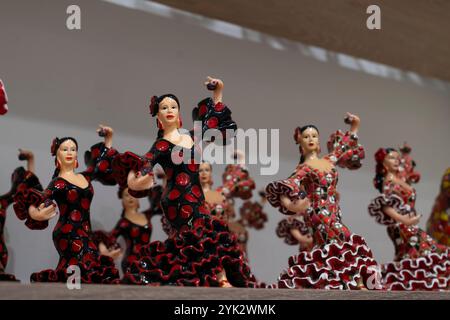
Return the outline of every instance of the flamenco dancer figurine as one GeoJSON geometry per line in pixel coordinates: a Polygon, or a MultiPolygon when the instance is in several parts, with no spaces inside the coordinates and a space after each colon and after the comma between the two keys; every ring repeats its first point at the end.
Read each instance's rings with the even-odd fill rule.
{"type": "MultiPolygon", "coordinates": [[[[239,246],[223,221],[212,218],[207,207],[199,179],[199,162],[194,160],[200,158],[200,149],[194,135],[183,134],[178,130],[181,128],[180,105],[177,97],[172,94],[166,94],[158,97],[154,96],[150,106],[151,116],[156,117],[159,130],[157,139],[147,154],[142,158],[128,152],[114,159],[113,165],[119,177],[126,175],[131,195],[138,197],[146,194],[148,189],[153,185],[153,177],[150,171],[156,164],[160,164],[167,177],[167,184],[161,199],[161,205],[164,215],[174,231],[165,242],[155,241],[142,248],[139,261],[133,262],[125,276],[127,282],[139,284],[168,285],[239,287],[251,287],[256,285],[256,281],[239,246]],[[190,161],[183,161],[184,155],[189,155],[190,161]],[[129,162],[137,160],[135,168],[129,162]],[[131,169],[128,174],[124,167],[131,169]]],[[[211,129],[219,130],[225,138],[229,138],[229,131],[234,132],[237,127],[231,116],[231,111],[222,102],[223,81],[216,79],[208,78],[206,84],[209,90],[213,90],[213,97],[204,99],[199,103],[195,113],[202,125],[202,134],[211,129]]]]}
{"type": "Polygon", "coordinates": [[[153,210],[148,210],[145,212],[140,212],[139,200],[130,195],[127,188],[119,188],[118,195],[122,202],[123,209],[121,217],[114,228],[109,234],[102,231],[96,231],[95,233],[99,243],[99,249],[101,254],[108,256],[114,259],[118,258],[121,253],[120,247],[118,247],[118,238],[123,237],[126,242],[125,256],[123,257],[121,265],[123,273],[126,273],[129,266],[132,262],[136,261],[142,246],[149,244],[152,232],[152,228],[151,219],[153,210]]]}
{"type": "MultiPolygon", "coordinates": [[[[8,251],[5,242],[3,233],[5,224],[7,208],[13,203],[13,197],[20,185],[26,181],[38,181],[37,177],[34,174],[34,156],[31,151],[19,149],[19,160],[27,160],[27,171],[22,167],[17,168],[13,173],[11,177],[11,182],[12,186],[9,192],[0,196],[0,281],[17,281],[14,275],[5,273],[5,269],[8,261],[8,251]]],[[[43,189],[36,182],[36,187],[43,189]]]]}
{"type": "Polygon", "coordinates": [[[58,222],[53,230],[53,241],[60,257],[59,262],[55,270],[48,269],[31,275],[31,282],[66,282],[68,278],[73,272],[72,267],[77,265],[80,269],[81,283],[119,283],[119,272],[114,266],[113,259],[99,254],[97,245],[93,242],[93,234],[91,229],[90,208],[94,192],[91,182],[95,179],[102,181],[102,176],[108,174],[109,164],[105,159],[111,156],[110,149],[112,138],[112,132],[110,128],[101,126],[101,129],[108,133],[105,137],[105,148],[91,153],[94,158],[93,162],[96,166],[91,166],[81,173],[76,173],[75,170],[78,166],[78,144],[76,140],[70,137],[54,139],[51,148],[51,152],[55,159],[56,168],[52,180],[46,189],[42,192],[34,188],[21,188],[16,194],[14,208],[19,219],[26,220],[25,224],[31,229],[45,229],[48,225],[48,221],[59,214],[58,222]]]}
{"type": "Polygon", "coordinates": [[[395,258],[393,262],[382,265],[382,274],[387,290],[424,290],[447,289],[450,283],[450,251],[448,247],[438,244],[424,231],[417,227],[421,217],[415,210],[416,191],[409,183],[418,182],[418,174],[413,170],[414,166],[404,166],[405,162],[403,156],[396,150],[392,148],[381,148],[375,153],[376,167],[376,175],[374,179],[374,185],[381,194],[371,202],[368,209],[370,214],[379,223],[387,226],[387,230],[395,248],[395,258]]]}
{"type": "Polygon", "coordinates": [[[341,213],[336,187],[338,175],[335,166],[357,169],[361,166],[361,161],[364,157],[364,149],[358,143],[357,133],[361,119],[354,115],[347,114],[346,123],[351,125],[350,131],[345,133],[338,131],[332,135],[328,144],[329,154],[320,159],[319,129],[312,125],[308,125],[295,129],[294,138],[296,143],[300,144],[301,160],[293,174],[287,179],[270,183],[266,188],[267,199],[273,206],[279,208],[280,212],[288,215],[303,214],[307,225],[311,228],[314,246],[309,250],[301,251],[298,255],[290,256],[288,270],[283,272],[278,279],[278,288],[309,288],[332,289],[378,289],[380,285],[371,282],[371,275],[376,276],[377,264],[373,257],[370,249],[362,237],[352,233],[341,221],[341,213]]]}
{"type": "Polygon", "coordinates": [[[212,190],[213,181],[212,176],[212,167],[210,163],[204,162],[200,164],[199,171],[200,182],[205,198],[205,202],[212,216],[223,221],[227,224],[229,229],[236,237],[242,251],[247,254],[248,231],[246,227],[251,226],[261,230],[268,216],[262,211],[262,205],[248,201],[244,202],[245,210],[241,212],[245,214],[239,220],[235,220],[236,215],[234,207],[234,198],[238,197],[244,200],[248,200],[252,195],[252,191],[255,187],[255,183],[244,166],[243,161],[244,157],[241,152],[236,152],[236,156],[238,160],[238,164],[231,164],[227,166],[222,176],[222,186],[212,190]]]}
{"type": "Polygon", "coordinates": [[[430,235],[439,243],[443,245],[450,246],[450,226],[449,222],[450,218],[450,168],[448,168],[444,174],[441,183],[440,192],[436,199],[430,216],[427,223],[427,230],[430,235]]]}

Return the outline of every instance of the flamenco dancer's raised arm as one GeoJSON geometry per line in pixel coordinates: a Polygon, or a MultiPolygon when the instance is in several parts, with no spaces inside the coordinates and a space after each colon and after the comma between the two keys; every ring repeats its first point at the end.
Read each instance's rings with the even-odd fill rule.
{"type": "MultiPolygon", "coordinates": [[[[52,180],[46,189],[42,192],[35,188],[26,185],[20,188],[14,197],[14,209],[19,219],[26,220],[26,225],[32,229],[45,229],[48,225],[48,221],[59,214],[58,222],[53,232],[53,241],[60,257],[59,262],[55,270],[48,269],[31,275],[31,282],[66,282],[68,277],[72,272],[69,268],[73,266],[79,266],[81,274],[81,281],[85,283],[119,283],[119,274],[111,258],[99,255],[98,248],[94,242],[90,219],[90,208],[93,195],[93,188],[91,181],[96,179],[107,180],[111,166],[108,162],[112,155],[110,149],[103,145],[98,149],[92,148],[90,154],[93,158],[89,161],[91,165],[84,171],[80,173],[74,172],[78,165],[78,144],[75,138],[68,137],[54,139],[51,146],[51,153],[54,158],[55,169],[52,180]]],[[[100,128],[108,131],[107,127],[100,128]]]]}
{"type": "MultiPolygon", "coordinates": [[[[357,133],[360,123],[359,117],[348,113],[345,121],[352,127],[345,133],[338,131],[332,135],[328,144],[329,154],[321,158],[320,149],[319,130],[313,125],[307,125],[296,129],[294,135],[295,142],[300,145],[301,160],[294,173],[287,179],[270,183],[266,188],[267,199],[273,206],[279,208],[281,213],[289,215],[303,215],[305,227],[312,229],[313,247],[309,250],[302,251],[297,255],[290,257],[288,270],[281,274],[278,281],[278,287],[283,288],[363,289],[375,289],[380,288],[380,284],[370,283],[369,278],[376,270],[377,264],[373,258],[371,251],[362,237],[353,233],[341,222],[341,210],[339,206],[339,196],[336,189],[337,181],[337,166],[353,169],[361,167],[360,159],[364,158],[364,149],[358,143],[357,133]]],[[[297,234],[299,242],[305,234],[294,232],[293,239],[297,234]]]]}
{"type": "Polygon", "coordinates": [[[407,153],[391,148],[381,148],[375,153],[376,167],[376,174],[374,180],[374,185],[381,194],[371,202],[368,209],[370,214],[378,223],[387,226],[387,230],[395,248],[395,257],[394,262],[387,263],[382,266],[382,276],[388,290],[432,290],[447,289],[450,283],[450,251],[448,247],[438,244],[427,234],[417,226],[422,215],[417,214],[415,207],[416,191],[410,184],[419,180],[420,174],[414,170],[415,164],[409,154],[411,149],[407,153]]]}

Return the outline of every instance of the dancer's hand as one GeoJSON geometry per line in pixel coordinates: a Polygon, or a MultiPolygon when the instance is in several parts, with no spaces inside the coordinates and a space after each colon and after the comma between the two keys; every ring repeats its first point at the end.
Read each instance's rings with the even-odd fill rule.
{"type": "Polygon", "coordinates": [[[243,152],[240,150],[236,150],[233,155],[234,159],[236,159],[238,164],[245,164],[245,156],[244,152],[243,152]]]}
{"type": "Polygon", "coordinates": [[[33,152],[28,150],[22,149],[19,148],[19,154],[18,156],[19,160],[23,161],[23,160],[27,161],[27,170],[33,173],[35,172],[35,167],[34,156],[33,152]]]}
{"type": "Polygon", "coordinates": [[[150,189],[153,186],[154,182],[154,178],[152,174],[150,174],[142,175],[141,172],[137,172],[137,173],[133,170],[131,170],[128,175],[127,180],[128,187],[132,190],[138,191],[150,189]]]}
{"type": "Polygon", "coordinates": [[[214,103],[222,102],[224,84],[222,80],[208,76],[206,82],[205,80],[204,84],[207,88],[209,90],[213,91],[213,97],[214,103]]]}
{"type": "Polygon", "coordinates": [[[102,242],[100,242],[98,247],[101,255],[107,256],[115,260],[115,259],[119,258],[122,254],[122,252],[121,248],[113,249],[107,248],[105,244],[102,242]]]}
{"type": "Polygon", "coordinates": [[[111,148],[112,147],[113,129],[110,127],[99,124],[99,126],[97,130],[95,131],[100,135],[98,136],[104,137],[104,141],[105,145],[107,148],[111,148]]]}
{"type": "Polygon", "coordinates": [[[408,226],[417,225],[420,221],[420,219],[422,215],[416,215],[412,216],[410,215],[407,215],[403,216],[403,224],[407,225],[408,226]]]}
{"type": "Polygon", "coordinates": [[[40,221],[47,221],[54,217],[56,214],[56,204],[53,203],[49,206],[47,208],[43,202],[37,209],[35,206],[30,206],[28,210],[30,216],[33,220],[40,221]]]}
{"type": "Polygon", "coordinates": [[[345,121],[346,123],[351,125],[350,131],[356,134],[358,131],[360,124],[360,118],[356,115],[355,115],[348,112],[347,111],[345,121]]]}
{"type": "Polygon", "coordinates": [[[309,234],[304,235],[297,229],[291,229],[290,231],[293,237],[298,241],[302,248],[308,248],[312,247],[313,243],[313,237],[309,234]]]}
{"type": "Polygon", "coordinates": [[[291,200],[286,196],[281,196],[280,201],[281,199],[281,204],[287,209],[292,212],[299,213],[303,213],[311,206],[310,202],[308,198],[302,199],[291,200]]]}

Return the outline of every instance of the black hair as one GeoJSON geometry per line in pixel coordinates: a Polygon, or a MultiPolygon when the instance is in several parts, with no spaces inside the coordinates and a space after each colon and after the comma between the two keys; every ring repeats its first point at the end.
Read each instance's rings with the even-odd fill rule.
{"type": "Polygon", "coordinates": [[[72,137],[66,137],[60,138],[56,137],[53,141],[51,147],[51,152],[52,154],[55,158],[55,167],[56,167],[52,177],[52,179],[58,177],[60,170],[57,165],[57,152],[61,145],[65,142],[69,140],[73,141],[75,144],[77,152],[78,150],[78,143],[76,139],[72,137]]]}
{"type": "MultiPolygon", "coordinates": [[[[319,134],[319,132],[318,128],[314,125],[310,124],[300,127],[297,127],[294,132],[294,139],[297,145],[298,144],[299,144],[298,140],[298,136],[300,135],[306,130],[311,128],[316,130],[319,134]]],[[[305,160],[304,156],[302,152],[301,147],[299,147],[299,150],[301,155],[300,164],[302,164],[305,160]]]]}

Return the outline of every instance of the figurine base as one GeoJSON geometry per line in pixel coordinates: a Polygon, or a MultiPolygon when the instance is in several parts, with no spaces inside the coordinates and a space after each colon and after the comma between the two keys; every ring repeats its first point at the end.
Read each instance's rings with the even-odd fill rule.
{"type": "Polygon", "coordinates": [[[198,288],[186,287],[158,287],[115,285],[93,285],[81,284],[82,290],[69,290],[65,284],[23,284],[4,282],[0,284],[0,299],[27,299],[56,300],[77,299],[100,300],[131,300],[135,299],[144,300],[171,300],[175,299],[188,300],[305,300],[384,300],[388,299],[407,300],[450,300],[450,291],[414,291],[410,292],[404,291],[392,292],[372,291],[307,290],[281,289],[253,289],[231,288],[210,288],[202,287],[198,288]]]}

